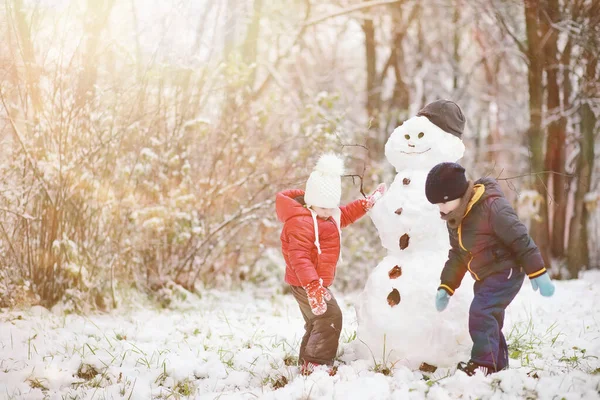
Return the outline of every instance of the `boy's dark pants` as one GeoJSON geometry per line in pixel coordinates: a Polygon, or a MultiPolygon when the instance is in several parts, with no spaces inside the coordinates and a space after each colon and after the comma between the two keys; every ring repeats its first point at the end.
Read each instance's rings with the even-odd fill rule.
{"type": "Polygon", "coordinates": [[[474,344],[472,349],[471,360],[481,365],[491,368],[495,371],[499,371],[508,367],[508,347],[502,331],[504,320],[505,310],[519,291],[523,283],[525,274],[518,267],[511,270],[506,270],[495,273],[474,284],[474,298],[470,308],[469,321],[469,331],[474,344]]]}
{"type": "Polygon", "coordinates": [[[301,345],[299,355],[300,364],[304,361],[312,362],[318,364],[325,364],[332,365],[337,352],[338,344],[342,326],[342,313],[332,293],[331,301],[327,301],[327,310],[324,314],[317,316],[312,313],[308,300],[306,292],[302,287],[294,286],[290,286],[293,294],[298,303],[305,322],[305,333],[301,345]]]}

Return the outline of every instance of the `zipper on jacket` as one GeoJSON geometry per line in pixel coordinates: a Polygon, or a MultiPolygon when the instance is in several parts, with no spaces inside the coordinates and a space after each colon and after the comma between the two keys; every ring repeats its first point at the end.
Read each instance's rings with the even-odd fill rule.
{"type": "Polygon", "coordinates": [[[474,258],[473,254],[465,248],[465,247],[462,241],[462,221],[458,228],[458,234],[459,244],[462,249],[469,254],[470,259],[469,260],[467,264],[467,268],[474,278],[479,281],[480,279],[476,273],[472,270],[470,265],[474,258]]]}
{"type": "Polygon", "coordinates": [[[469,252],[470,257],[471,257],[467,265],[467,267],[470,273],[474,276],[477,281],[479,281],[481,280],[475,272],[471,269],[470,265],[474,258],[474,256],[469,252]]]}
{"type": "Polygon", "coordinates": [[[478,282],[480,279],[476,273],[471,269],[471,262],[473,261],[474,257],[472,253],[466,249],[462,241],[462,221],[458,228],[458,232],[459,244],[462,249],[466,252],[467,252],[470,258],[467,264],[467,268],[472,275],[472,277],[473,275],[478,282]]]}
{"type": "Polygon", "coordinates": [[[469,254],[470,258],[467,264],[467,268],[472,275],[477,281],[482,280],[478,276],[471,268],[471,262],[473,261],[474,257],[472,253],[466,249],[462,241],[462,224],[467,215],[476,202],[480,199],[484,191],[483,185],[479,184],[475,186],[475,191],[473,196],[469,202],[467,209],[463,217],[463,219],[459,225],[458,230],[458,234],[459,244],[462,249],[469,254]]]}

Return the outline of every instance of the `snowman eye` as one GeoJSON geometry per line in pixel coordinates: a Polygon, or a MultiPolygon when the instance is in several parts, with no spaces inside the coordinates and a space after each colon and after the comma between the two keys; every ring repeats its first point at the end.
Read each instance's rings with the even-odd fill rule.
{"type": "Polygon", "coordinates": [[[424,133],[422,132],[421,131],[418,135],[418,137],[419,139],[423,137],[424,137],[424,133]]]}
{"type": "Polygon", "coordinates": [[[410,135],[406,134],[404,135],[405,139],[410,140],[410,135]]]}

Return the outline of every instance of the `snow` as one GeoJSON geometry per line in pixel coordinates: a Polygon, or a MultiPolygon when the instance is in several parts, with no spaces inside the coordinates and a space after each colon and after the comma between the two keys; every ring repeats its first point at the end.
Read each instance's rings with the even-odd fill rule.
{"type": "MultiPolygon", "coordinates": [[[[299,367],[285,363],[296,356],[303,330],[303,319],[292,296],[265,289],[246,289],[238,292],[204,291],[200,297],[190,293],[186,300],[177,302],[171,309],[157,309],[144,305],[124,307],[106,314],[85,315],[61,314],[57,309],[51,312],[39,306],[23,311],[4,311],[0,315],[0,398],[13,399],[71,398],[86,399],[122,399],[179,398],[216,399],[398,399],[445,399],[460,398],[513,399],[517,398],[548,399],[597,399],[600,395],[600,321],[600,292],[595,289],[600,282],[600,271],[588,271],[578,280],[556,282],[557,289],[554,298],[543,298],[526,283],[508,310],[505,330],[511,350],[511,369],[492,375],[468,377],[452,368],[442,368],[429,376],[401,365],[376,366],[372,359],[357,359],[356,320],[354,308],[357,293],[336,296],[346,319],[337,362],[339,369],[332,378],[322,366],[309,377],[299,376],[299,367]],[[378,373],[384,366],[391,369],[391,375],[378,373]],[[274,390],[275,382],[284,386],[274,390]]],[[[423,349],[430,345],[425,339],[418,345],[423,349]]]]}
{"type": "Polygon", "coordinates": [[[159,159],[159,156],[151,149],[147,148],[143,148],[141,151],[141,156],[146,158],[149,160],[155,160],[159,159]]]}
{"type": "Polygon", "coordinates": [[[584,195],[584,202],[589,203],[597,203],[600,199],[600,193],[596,192],[589,192],[584,195]]]}

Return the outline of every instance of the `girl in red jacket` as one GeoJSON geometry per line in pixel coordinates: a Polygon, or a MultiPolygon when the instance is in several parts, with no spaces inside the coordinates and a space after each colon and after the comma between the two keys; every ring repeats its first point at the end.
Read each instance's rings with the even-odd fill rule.
{"type": "Polygon", "coordinates": [[[341,254],[341,229],[353,223],[363,216],[385,192],[385,184],[380,184],[375,192],[365,199],[356,200],[340,208],[341,188],[341,176],[344,172],[343,161],[335,154],[326,154],[321,157],[306,184],[306,190],[292,189],[279,192],[276,197],[276,209],[279,220],[284,223],[281,235],[282,252],[286,263],[285,281],[289,284],[305,321],[305,333],[300,347],[299,358],[302,374],[310,374],[316,365],[332,365],[337,352],[338,343],[342,327],[342,312],[328,287],[333,283],[337,262],[341,254]]]}

